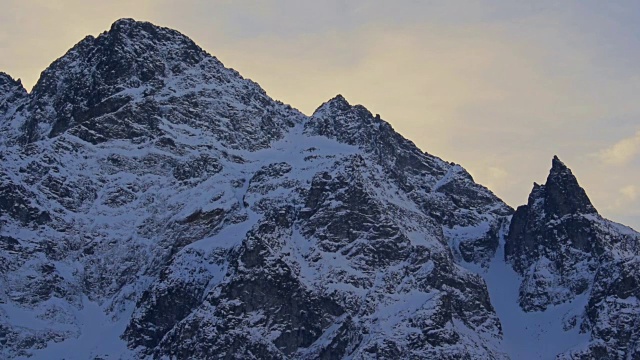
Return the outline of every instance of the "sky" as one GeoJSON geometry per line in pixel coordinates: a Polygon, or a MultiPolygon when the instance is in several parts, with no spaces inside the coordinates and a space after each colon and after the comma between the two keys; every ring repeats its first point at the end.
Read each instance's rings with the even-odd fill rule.
{"type": "Polygon", "coordinates": [[[341,93],[353,104],[361,104],[384,119],[424,151],[464,166],[474,177],[513,207],[525,204],[534,182],[544,183],[554,154],[570,167],[602,215],[640,230],[640,21],[640,1],[567,0],[563,1],[433,0],[378,1],[342,0],[309,1],[293,0],[234,1],[228,0],[79,1],[0,0],[0,70],[21,79],[28,90],[35,84],[42,70],[87,35],[98,35],[119,18],[130,17],[179,30],[230,67],[260,84],[271,96],[310,114],[323,102],[341,93]]]}

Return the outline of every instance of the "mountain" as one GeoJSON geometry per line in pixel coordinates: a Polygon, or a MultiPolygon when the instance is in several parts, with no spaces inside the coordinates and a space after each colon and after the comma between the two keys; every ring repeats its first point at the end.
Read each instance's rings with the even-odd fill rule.
{"type": "Polygon", "coordinates": [[[368,359],[381,358],[496,359],[523,358],[511,339],[522,338],[535,344],[535,334],[516,329],[507,309],[516,308],[517,316],[546,315],[561,307],[567,316],[552,329],[577,337],[571,348],[548,348],[565,358],[635,359],[639,355],[638,232],[601,218],[569,169],[556,158],[546,185],[535,186],[527,204],[514,211],[461,167],[420,150],[377,116],[337,95],[308,116],[268,96],[258,85],[225,66],[177,31],[123,18],[100,36],[85,38],[45,70],[30,93],[8,75],[0,73],[0,294],[0,355],[5,358],[128,359],[176,358],[279,359],[368,359]],[[498,296],[509,287],[515,296],[498,296]]]}
{"type": "Polygon", "coordinates": [[[555,156],[545,185],[535,184],[526,205],[520,206],[514,213],[505,245],[505,259],[522,278],[518,300],[521,307],[527,311],[539,311],[568,302],[585,303],[583,315],[564,318],[566,328],[580,326],[581,331],[590,333],[591,338],[585,349],[577,349],[561,357],[569,359],[612,358],[640,359],[640,254],[640,235],[631,229],[602,218],[594,207],[570,170],[555,156]]]}

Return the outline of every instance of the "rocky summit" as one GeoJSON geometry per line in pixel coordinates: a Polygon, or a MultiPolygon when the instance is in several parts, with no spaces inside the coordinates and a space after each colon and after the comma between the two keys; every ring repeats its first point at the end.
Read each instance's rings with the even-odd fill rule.
{"type": "Polygon", "coordinates": [[[395,131],[390,124],[339,95],[323,104],[310,117],[268,96],[260,86],[228,68],[178,31],[123,18],[97,37],[86,37],[44,71],[31,93],[6,73],[0,73],[0,358],[13,359],[640,359],[640,233],[601,217],[570,170],[556,157],[545,185],[534,185],[527,204],[514,210],[473,179],[464,168],[424,152],[395,131]]]}

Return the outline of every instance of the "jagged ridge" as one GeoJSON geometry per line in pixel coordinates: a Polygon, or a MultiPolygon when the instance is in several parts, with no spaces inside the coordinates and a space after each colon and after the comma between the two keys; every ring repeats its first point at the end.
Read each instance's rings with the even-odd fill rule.
{"type": "Polygon", "coordinates": [[[505,246],[505,258],[522,277],[519,296],[520,306],[527,311],[542,311],[555,305],[572,302],[583,305],[581,318],[564,318],[566,329],[580,327],[580,331],[591,335],[590,341],[581,347],[567,351],[561,358],[574,359],[622,359],[638,357],[638,327],[640,316],[639,290],[631,284],[640,284],[640,273],[638,267],[640,234],[628,228],[605,219],[600,216],[570,170],[555,156],[545,185],[535,184],[527,204],[519,207],[513,216],[505,246]]]}
{"type": "MultiPolygon", "coordinates": [[[[87,37],[47,69],[30,95],[7,75],[0,75],[0,102],[8,110],[0,114],[2,167],[0,197],[0,354],[5,356],[152,358],[205,358],[222,355],[231,358],[506,358],[499,321],[482,278],[464,268],[487,268],[494,256],[513,210],[475,181],[463,168],[423,152],[362,106],[352,106],[340,95],[326,102],[310,117],[268,97],[258,85],[227,68],[179,32],[124,18],[96,38],[87,37]]],[[[633,354],[634,322],[624,315],[636,305],[623,306],[634,293],[634,259],[611,254],[637,254],[637,234],[601,219],[569,170],[556,157],[547,184],[535,188],[528,205],[515,212],[507,240],[507,259],[524,277],[520,303],[527,310],[537,310],[591,291],[585,325],[594,340],[576,356],[633,354]],[[576,278],[569,268],[553,268],[553,280],[530,286],[555,253],[583,266],[599,265],[598,271],[576,278]],[[582,231],[620,236],[609,246],[574,236],[582,231]],[[617,274],[618,297],[611,298],[610,275],[617,274]],[[613,324],[625,324],[612,334],[605,329],[613,324]],[[566,236],[552,238],[560,228],[566,236]],[[573,248],[589,256],[576,257],[573,248]]]]}

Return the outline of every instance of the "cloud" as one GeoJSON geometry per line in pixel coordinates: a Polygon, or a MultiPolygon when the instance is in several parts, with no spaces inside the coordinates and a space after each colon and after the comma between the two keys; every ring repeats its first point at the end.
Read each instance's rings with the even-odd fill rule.
{"type": "Polygon", "coordinates": [[[629,185],[620,189],[620,193],[625,196],[628,200],[633,201],[635,201],[640,195],[640,191],[637,186],[633,185],[629,185]]]}
{"type": "Polygon", "coordinates": [[[637,131],[634,136],[633,136],[620,140],[610,147],[603,150],[598,154],[601,160],[608,164],[619,165],[625,165],[631,162],[640,152],[640,131],[637,131]]]}
{"type": "MultiPolygon", "coordinates": [[[[637,200],[640,199],[640,189],[637,185],[630,184],[619,188],[616,195],[602,210],[618,215],[622,218],[626,218],[634,216],[639,216],[640,212],[637,206],[635,206],[637,200]]],[[[638,229],[637,219],[633,221],[627,224],[638,229]]]]}
{"type": "Polygon", "coordinates": [[[514,179],[513,174],[511,174],[505,169],[499,166],[491,165],[493,161],[488,161],[482,166],[476,166],[473,168],[478,170],[470,170],[470,171],[476,182],[479,178],[483,179],[482,184],[492,190],[499,189],[504,189],[510,187],[512,184],[514,179]]]}

